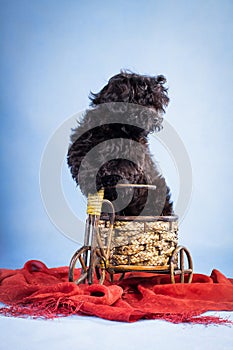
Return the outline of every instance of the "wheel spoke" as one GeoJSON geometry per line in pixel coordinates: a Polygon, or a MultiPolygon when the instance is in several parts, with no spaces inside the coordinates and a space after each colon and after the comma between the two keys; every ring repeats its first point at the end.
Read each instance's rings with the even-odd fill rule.
{"type": "Polygon", "coordinates": [[[85,262],[82,256],[83,255],[80,255],[79,260],[81,264],[82,268],[82,270],[84,273],[87,272],[87,268],[85,264],[85,262]]]}
{"type": "Polygon", "coordinates": [[[105,269],[101,269],[101,276],[99,280],[99,283],[102,284],[103,284],[105,279],[106,271],[105,269]]]}
{"type": "Polygon", "coordinates": [[[182,248],[180,251],[180,266],[181,274],[180,279],[181,283],[184,283],[184,251],[182,248]]]}
{"type": "Polygon", "coordinates": [[[85,283],[85,279],[87,278],[88,272],[86,272],[82,274],[75,282],[77,285],[81,283],[85,283]]]}

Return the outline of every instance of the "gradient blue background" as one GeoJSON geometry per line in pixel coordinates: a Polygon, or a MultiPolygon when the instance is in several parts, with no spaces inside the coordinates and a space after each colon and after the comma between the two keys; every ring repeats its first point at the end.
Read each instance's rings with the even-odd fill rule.
{"type": "MultiPolygon", "coordinates": [[[[0,58],[1,70],[1,171],[0,175],[1,207],[0,266],[17,268],[22,266],[28,259],[41,259],[49,266],[67,265],[77,245],[59,232],[52,224],[44,209],[41,199],[39,183],[39,172],[41,156],[48,140],[59,124],[72,115],[86,108],[89,103],[88,97],[90,90],[97,91],[106,83],[109,77],[119,72],[122,67],[144,74],[155,74],[162,73],[167,76],[171,102],[166,115],[167,120],[172,124],[183,141],[191,159],[193,172],[193,194],[188,213],[180,226],[180,239],[192,252],[196,271],[209,274],[214,267],[232,277],[232,227],[233,223],[232,212],[232,120],[233,70],[232,65],[233,1],[121,1],[57,1],[1,0],[1,54],[0,58]]],[[[156,144],[152,142],[152,150],[164,171],[175,198],[177,193],[177,175],[172,167],[166,166],[166,156],[163,150],[157,151],[156,144]]],[[[85,212],[84,201],[76,190],[68,171],[63,169],[64,188],[68,196],[80,206],[80,212],[85,212]]]]}

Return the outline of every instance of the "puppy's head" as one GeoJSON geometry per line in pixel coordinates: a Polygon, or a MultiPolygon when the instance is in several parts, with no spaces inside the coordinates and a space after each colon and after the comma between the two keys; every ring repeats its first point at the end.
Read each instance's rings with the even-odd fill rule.
{"type": "Polygon", "coordinates": [[[137,105],[147,107],[147,113],[140,108],[140,117],[142,124],[146,125],[145,128],[148,132],[159,131],[162,127],[162,114],[164,113],[169,101],[167,93],[167,88],[163,85],[166,83],[166,79],[163,75],[153,76],[140,75],[138,74],[126,71],[121,71],[120,73],[110,78],[106,86],[103,87],[99,93],[91,93],[90,97],[91,101],[91,106],[94,107],[104,103],[118,102],[137,105]],[[147,117],[145,120],[145,113],[147,117]]]}
{"type": "Polygon", "coordinates": [[[163,75],[153,76],[140,75],[135,73],[121,71],[120,73],[110,78],[107,84],[100,92],[96,93],[91,93],[90,99],[92,100],[91,105],[94,107],[98,105],[103,103],[114,102],[121,102],[132,103],[147,107],[153,108],[158,112],[165,112],[165,107],[169,104],[169,99],[167,95],[167,90],[164,86],[166,79],[163,75]]]}

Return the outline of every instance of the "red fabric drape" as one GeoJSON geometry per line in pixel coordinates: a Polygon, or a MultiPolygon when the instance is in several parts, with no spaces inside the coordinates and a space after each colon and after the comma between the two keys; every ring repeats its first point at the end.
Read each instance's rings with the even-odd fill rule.
{"type": "MultiPolygon", "coordinates": [[[[91,285],[76,285],[67,281],[68,275],[68,267],[47,268],[45,264],[36,260],[31,260],[26,263],[22,269],[13,270],[5,269],[0,269],[0,302],[5,304],[0,310],[0,314],[18,316],[30,315],[36,317],[50,318],[75,314],[91,315],[111,320],[130,322],[142,319],[162,319],[177,323],[184,322],[201,323],[205,324],[214,323],[224,323],[231,322],[216,317],[200,315],[207,311],[233,311],[233,280],[227,278],[217,270],[213,270],[210,277],[202,274],[194,274],[192,284],[170,284],[170,275],[127,273],[123,281],[112,284],[106,280],[104,285],[95,284],[91,285]]],[[[77,268],[75,277],[77,278],[81,271],[77,268]]]]}

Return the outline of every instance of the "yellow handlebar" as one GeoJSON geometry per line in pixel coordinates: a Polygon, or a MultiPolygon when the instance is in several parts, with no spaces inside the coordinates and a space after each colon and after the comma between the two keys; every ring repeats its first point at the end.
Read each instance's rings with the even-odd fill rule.
{"type": "Polygon", "coordinates": [[[98,193],[92,194],[88,194],[87,210],[87,214],[92,215],[96,215],[100,216],[101,212],[102,205],[104,196],[104,189],[102,189],[97,192],[98,193]]]}

